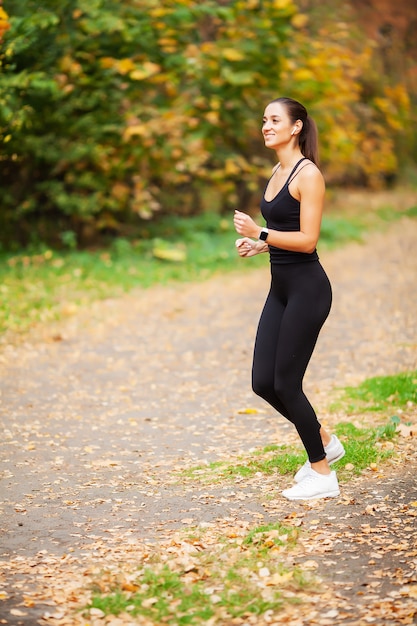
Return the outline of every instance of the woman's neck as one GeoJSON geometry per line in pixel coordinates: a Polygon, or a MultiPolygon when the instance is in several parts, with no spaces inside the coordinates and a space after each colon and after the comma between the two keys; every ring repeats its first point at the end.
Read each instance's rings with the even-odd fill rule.
{"type": "Polygon", "coordinates": [[[285,150],[277,151],[277,157],[280,164],[282,170],[288,170],[292,169],[297,162],[304,156],[299,149],[293,150],[285,150]]]}

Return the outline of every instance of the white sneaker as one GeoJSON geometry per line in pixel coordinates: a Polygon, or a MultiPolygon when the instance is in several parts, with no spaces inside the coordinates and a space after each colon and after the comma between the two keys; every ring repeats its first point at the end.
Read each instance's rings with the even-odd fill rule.
{"type": "MultiPolygon", "coordinates": [[[[326,454],[326,458],[329,464],[330,465],[336,462],[342,458],[345,454],[345,450],[342,444],[339,440],[336,435],[332,435],[331,440],[328,445],[324,447],[326,454]]],[[[299,483],[310,473],[311,469],[311,463],[307,460],[303,466],[298,470],[294,477],[295,482],[299,483]]]]}
{"type": "Polygon", "coordinates": [[[340,495],[340,491],[335,471],[331,471],[329,475],[320,474],[312,469],[311,468],[306,477],[300,482],[294,486],[281,492],[283,496],[290,500],[310,500],[331,497],[336,497],[340,495]]]}

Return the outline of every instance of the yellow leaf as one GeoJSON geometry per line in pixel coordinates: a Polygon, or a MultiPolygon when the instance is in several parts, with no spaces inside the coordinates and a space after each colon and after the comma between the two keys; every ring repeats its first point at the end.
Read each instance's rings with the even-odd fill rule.
{"type": "Polygon", "coordinates": [[[289,7],[292,6],[292,0],[274,0],[273,5],[274,8],[277,9],[284,9],[289,7]]]}
{"type": "Polygon", "coordinates": [[[258,412],[259,411],[255,408],[246,408],[242,409],[239,409],[237,412],[240,414],[257,414],[258,412]]]}
{"type": "Polygon", "coordinates": [[[152,17],[162,17],[170,13],[170,9],[165,8],[161,7],[156,7],[150,10],[150,15],[151,13],[152,17]]]}
{"type": "Polygon", "coordinates": [[[305,14],[301,14],[301,13],[293,16],[291,20],[292,25],[296,28],[300,29],[305,27],[309,20],[308,16],[305,14]]]}
{"type": "Polygon", "coordinates": [[[145,124],[141,124],[137,125],[134,125],[127,127],[123,133],[123,139],[127,141],[132,137],[135,136],[145,136],[147,132],[147,128],[145,124]]]}
{"type": "Polygon", "coordinates": [[[157,64],[150,62],[145,62],[141,69],[133,70],[130,74],[130,78],[133,80],[143,80],[159,72],[161,67],[157,64]]]}
{"type": "Polygon", "coordinates": [[[294,81],[301,81],[310,80],[314,78],[313,74],[309,69],[305,68],[300,68],[295,71],[293,75],[294,81]]]}
{"type": "Polygon", "coordinates": [[[158,42],[162,47],[166,47],[167,46],[176,48],[177,42],[174,38],[167,37],[163,37],[159,39],[158,42]]]}
{"type": "Polygon", "coordinates": [[[225,166],[225,171],[226,175],[231,176],[238,174],[241,170],[238,166],[234,160],[229,158],[230,159],[226,159],[225,166]]]}
{"type": "Polygon", "coordinates": [[[217,111],[210,111],[205,114],[205,117],[211,124],[216,125],[219,121],[219,115],[217,111]]]}
{"type": "Polygon", "coordinates": [[[103,68],[108,69],[113,68],[117,63],[117,62],[114,58],[110,57],[103,57],[100,61],[100,63],[103,68]]]}
{"type": "Polygon", "coordinates": [[[235,48],[227,48],[222,51],[222,55],[226,60],[231,61],[239,61],[244,60],[244,56],[240,51],[235,48]]]}
{"type": "Polygon", "coordinates": [[[178,248],[171,248],[157,247],[153,249],[153,254],[156,258],[167,261],[174,262],[182,262],[186,260],[186,255],[185,251],[178,248]]]}
{"type": "Polygon", "coordinates": [[[119,73],[123,75],[134,70],[136,66],[134,62],[129,58],[125,58],[117,62],[117,68],[119,72],[119,73]]]}

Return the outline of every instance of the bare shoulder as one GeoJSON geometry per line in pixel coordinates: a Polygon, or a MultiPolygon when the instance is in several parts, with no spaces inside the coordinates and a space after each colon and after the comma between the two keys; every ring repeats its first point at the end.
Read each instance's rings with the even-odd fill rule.
{"type": "Polygon", "coordinates": [[[307,187],[308,188],[314,187],[319,188],[324,188],[325,185],[324,178],[319,168],[312,161],[308,160],[303,163],[297,177],[298,179],[298,186],[301,188],[307,187]]]}
{"type": "Polygon", "coordinates": [[[300,166],[299,172],[299,176],[305,179],[323,179],[323,176],[318,166],[310,160],[305,160],[300,166]]]}
{"type": "Polygon", "coordinates": [[[302,201],[303,205],[307,202],[312,203],[322,202],[325,194],[325,187],[324,178],[319,168],[310,160],[306,160],[301,165],[297,174],[293,180],[290,189],[291,193],[297,200],[302,201]]]}

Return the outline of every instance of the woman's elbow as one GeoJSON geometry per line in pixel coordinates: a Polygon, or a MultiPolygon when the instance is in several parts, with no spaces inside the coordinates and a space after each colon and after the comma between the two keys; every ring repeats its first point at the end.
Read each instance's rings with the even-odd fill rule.
{"type": "Polygon", "coordinates": [[[309,254],[313,253],[316,249],[317,243],[317,239],[312,240],[306,241],[304,245],[303,246],[302,252],[309,254]]]}
{"type": "Polygon", "coordinates": [[[304,253],[310,254],[314,252],[316,248],[319,236],[315,232],[310,233],[301,231],[303,235],[300,241],[300,251],[304,253]]]}

